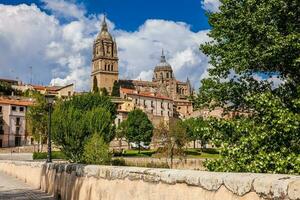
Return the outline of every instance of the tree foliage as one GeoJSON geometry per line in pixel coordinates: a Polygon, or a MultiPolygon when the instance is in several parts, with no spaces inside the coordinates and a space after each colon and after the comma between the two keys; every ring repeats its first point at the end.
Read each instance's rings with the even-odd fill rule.
{"type": "Polygon", "coordinates": [[[113,87],[111,96],[120,97],[120,85],[118,81],[115,81],[113,87]]]}
{"type": "Polygon", "coordinates": [[[156,140],[160,141],[160,147],[158,150],[158,155],[165,157],[170,168],[173,168],[173,161],[175,157],[176,156],[180,158],[180,159],[186,157],[184,149],[185,145],[188,141],[188,137],[185,124],[181,120],[177,119],[174,119],[170,121],[168,125],[164,122],[163,121],[156,127],[154,132],[155,134],[154,136],[156,140]]]}
{"type": "Polygon", "coordinates": [[[222,171],[294,173],[300,173],[300,126],[299,122],[300,112],[300,67],[300,45],[299,2],[295,0],[277,0],[267,1],[251,0],[235,1],[223,0],[220,12],[208,14],[212,29],[208,35],[214,40],[201,46],[202,51],[210,57],[212,66],[209,70],[210,77],[202,81],[202,85],[200,89],[196,104],[199,108],[207,106],[212,107],[221,106],[228,112],[237,112],[241,115],[228,120],[221,119],[212,121],[212,130],[215,142],[220,143],[223,148],[221,152],[222,158],[215,161],[210,161],[207,165],[210,170],[222,171]],[[269,80],[275,80],[281,84],[275,84],[269,80]]]}
{"type": "Polygon", "coordinates": [[[129,113],[126,122],[124,122],[127,127],[126,130],[126,137],[129,142],[136,142],[134,143],[140,144],[140,142],[149,143],[150,143],[152,138],[153,132],[153,126],[151,122],[143,111],[139,109],[135,109],[129,113]]]}
{"type": "Polygon", "coordinates": [[[39,142],[39,144],[43,144],[43,142],[47,140],[48,115],[49,107],[44,96],[39,93],[33,93],[30,97],[35,99],[34,105],[28,108],[28,110],[26,114],[27,127],[27,131],[33,136],[34,140],[39,142]]]}
{"type": "Polygon", "coordinates": [[[22,95],[22,92],[13,88],[14,87],[10,86],[12,85],[5,82],[0,81],[0,95],[8,96],[13,94],[16,95],[22,95]]]}
{"type": "Polygon", "coordinates": [[[190,118],[184,121],[183,123],[186,128],[186,130],[187,136],[189,141],[193,141],[194,143],[194,149],[195,147],[195,143],[198,139],[201,143],[201,148],[202,148],[207,144],[210,139],[211,136],[210,133],[209,125],[207,121],[201,117],[197,118],[190,118]]]}
{"type": "Polygon", "coordinates": [[[110,142],[114,137],[114,128],[113,121],[116,113],[115,106],[110,100],[109,97],[90,93],[84,95],[72,97],[70,100],[58,102],[54,110],[52,127],[53,139],[55,143],[71,161],[78,162],[84,162],[84,146],[93,134],[97,134],[103,138],[106,143],[110,142]]]}
{"type": "Polygon", "coordinates": [[[105,164],[109,164],[111,160],[111,155],[109,152],[109,146],[103,139],[99,134],[95,133],[88,139],[84,147],[83,159],[84,163],[91,164],[97,164],[101,165],[105,164]]]}

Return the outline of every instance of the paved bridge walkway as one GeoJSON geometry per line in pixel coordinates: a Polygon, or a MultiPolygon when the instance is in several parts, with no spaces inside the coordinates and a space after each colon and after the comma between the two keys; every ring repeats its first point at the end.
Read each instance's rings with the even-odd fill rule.
{"type": "Polygon", "coordinates": [[[54,200],[54,198],[50,196],[39,190],[35,189],[31,187],[27,184],[21,181],[2,172],[0,172],[0,200],[41,200],[54,200]]]}

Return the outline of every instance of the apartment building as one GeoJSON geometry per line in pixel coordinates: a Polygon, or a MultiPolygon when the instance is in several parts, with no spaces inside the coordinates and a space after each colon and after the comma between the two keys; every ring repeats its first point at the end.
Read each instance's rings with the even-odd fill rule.
{"type": "Polygon", "coordinates": [[[8,147],[21,146],[27,144],[27,143],[29,139],[26,130],[26,117],[25,119],[27,108],[33,104],[33,102],[29,100],[21,100],[9,98],[0,98],[0,148],[3,147],[8,147]]]}

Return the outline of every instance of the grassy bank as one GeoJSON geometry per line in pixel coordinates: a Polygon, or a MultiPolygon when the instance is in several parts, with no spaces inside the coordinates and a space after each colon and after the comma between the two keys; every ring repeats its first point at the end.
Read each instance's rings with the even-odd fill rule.
{"type": "MultiPolygon", "coordinates": [[[[187,149],[185,152],[187,156],[187,158],[195,158],[212,159],[216,159],[220,157],[218,150],[214,149],[187,149]]],[[[119,157],[157,157],[156,152],[157,154],[156,150],[142,150],[141,149],[140,154],[138,150],[125,150],[122,154],[120,153],[115,153],[114,156],[119,157]]],[[[67,159],[65,155],[62,152],[58,151],[53,151],[52,154],[52,158],[55,159],[67,159]]],[[[33,155],[33,159],[46,159],[47,157],[47,152],[34,152],[33,155]]]]}

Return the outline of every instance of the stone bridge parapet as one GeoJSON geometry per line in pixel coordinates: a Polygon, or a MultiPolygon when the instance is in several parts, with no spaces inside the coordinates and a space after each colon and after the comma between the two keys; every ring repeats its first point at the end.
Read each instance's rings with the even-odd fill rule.
{"type": "Polygon", "coordinates": [[[159,169],[131,167],[88,165],[57,163],[46,164],[42,162],[18,161],[0,161],[0,170],[6,173],[16,177],[61,199],[84,200],[92,199],[127,200],[141,199],[146,200],[168,200],[166,199],[190,200],[194,199],[201,200],[250,200],[271,199],[300,200],[300,176],[273,174],[235,173],[223,173],[188,170],[159,169]]]}

